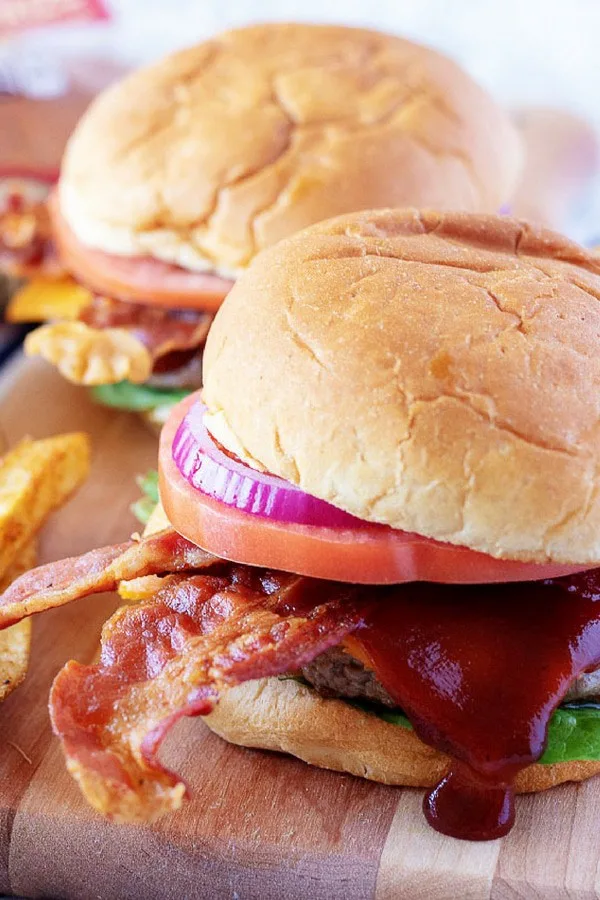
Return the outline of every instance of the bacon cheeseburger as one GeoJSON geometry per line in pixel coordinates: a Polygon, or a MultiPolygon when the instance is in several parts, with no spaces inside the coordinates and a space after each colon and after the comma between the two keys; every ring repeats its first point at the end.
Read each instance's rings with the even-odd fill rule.
{"type": "Polygon", "coordinates": [[[83,118],[67,147],[57,192],[51,204],[55,236],[64,265],[88,291],[74,290],[61,297],[31,289],[13,302],[9,315],[14,320],[59,319],[31,334],[25,349],[56,364],[67,379],[96,386],[96,396],[108,404],[140,409],[165,406],[185,389],[200,387],[200,351],[213,314],[236,279],[259,250],[304,227],[332,215],[371,207],[416,205],[492,212],[511,200],[520,165],[520,140],[504,112],[457,65],[431,50],[383,33],[335,26],[265,24],[226,33],[136,73],[101,95],[83,118]]]}
{"type": "Polygon", "coordinates": [[[205,352],[205,392],[182,401],[163,430],[159,455],[163,529],[140,540],[34,570],[9,588],[0,605],[1,623],[131,580],[124,595],[141,601],[118,612],[104,627],[100,662],[91,666],[70,662],[55,680],[49,705],[72,773],[93,805],[118,820],[150,819],[179,806],[186,788],[156,757],[160,741],[179,716],[201,714],[219,735],[246,746],[283,750],[314,764],[393,784],[429,787],[424,812],[435,829],[461,838],[488,839],[504,835],[513,824],[513,791],[536,791],[600,772],[600,569],[600,404],[600,264],[590,253],[561,237],[510,218],[411,211],[360,212],[306,230],[261,254],[229,294],[211,329],[205,352]]]}

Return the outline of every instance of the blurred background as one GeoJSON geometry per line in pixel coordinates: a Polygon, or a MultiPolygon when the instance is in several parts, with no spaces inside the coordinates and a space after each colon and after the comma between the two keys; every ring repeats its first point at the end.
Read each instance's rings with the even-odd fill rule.
{"type": "Polygon", "coordinates": [[[66,135],[94,93],[125,71],[226,28],[261,20],[303,20],[371,26],[401,34],[438,48],[455,58],[519,118],[528,144],[529,159],[516,212],[544,220],[588,244],[600,242],[600,188],[597,134],[600,130],[599,0],[471,0],[372,0],[368,3],[332,0],[152,0],[0,0],[0,171],[20,167],[49,170],[57,167],[66,135]]]}

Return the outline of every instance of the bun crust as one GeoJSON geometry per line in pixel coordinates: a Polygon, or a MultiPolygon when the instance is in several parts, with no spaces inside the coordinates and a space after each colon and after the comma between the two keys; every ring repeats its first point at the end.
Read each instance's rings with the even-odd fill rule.
{"type": "MultiPolygon", "coordinates": [[[[224,693],[215,710],[204,719],[208,726],[220,736],[233,743],[248,747],[285,752],[316,766],[346,772],[382,783],[415,787],[432,787],[441,779],[449,767],[449,758],[421,742],[412,731],[387,722],[338,700],[322,698],[313,690],[292,680],[269,678],[245,683],[224,693]]],[[[538,792],[568,781],[581,781],[600,773],[600,761],[575,761],[550,765],[534,764],[522,771],[515,780],[518,792],[538,792]]]]}
{"type": "Polygon", "coordinates": [[[506,113],[455,64],[433,51],[387,34],[346,27],[272,23],[231,31],[131,75],[101,95],[90,107],[69,141],[60,179],[60,208],[72,230],[86,244],[111,253],[148,254],[193,269],[215,268],[226,276],[244,267],[258,250],[307,225],[342,212],[375,207],[413,205],[493,211],[511,198],[522,159],[519,138],[506,113]]]}
{"type": "Polygon", "coordinates": [[[451,213],[382,210],[349,215],[314,226],[263,253],[231,291],[213,323],[204,354],[204,398],[211,414],[208,424],[222,444],[311,493],[363,519],[505,558],[593,566],[600,561],[600,259],[559,235],[509,218],[451,213]]]}

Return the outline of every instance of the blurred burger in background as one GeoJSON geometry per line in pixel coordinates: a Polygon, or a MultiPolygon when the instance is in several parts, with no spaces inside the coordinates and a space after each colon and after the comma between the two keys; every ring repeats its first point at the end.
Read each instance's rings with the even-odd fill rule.
{"type": "Polygon", "coordinates": [[[54,250],[50,221],[45,202],[51,182],[50,174],[33,171],[26,174],[22,169],[13,171],[7,167],[3,172],[0,168],[0,301],[4,304],[26,279],[37,279],[41,277],[49,281],[60,277],[63,270],[54,250]]]}
{"type": "Polygon", "coordinates": [[[520,169],[520,141],[505,112],[455,64],[436,52],[391,35],[354,28],[292,24],[264,24],[228,32],[132,74],[97,98],[83,117],[67,145],[57,189],[49,205],[54,240],[60,261],[72,276],[50,295],[40,280],[15,296],[7,313],[11,321],[50,321],[27,337],[26,352],[43,356],[74,382],[93,386],[96,398],[109,405],[142,411],[160,425],[172,403],[200,385],[202,349],[213,315],[238,276],[259,251],[303,227],[336,214],[368,208],[415,205],[471,211],[494,212],[511,200],[520,169]]]}
{"type": "MultiPolygon", "coordinates": [[[[26,280],[42,278],[50,286],[63,277],[62,267],[52,246],[51,227],[45,200],[58,175],[60,160],[68,137],[94,95],[123,74],[123,66],[98,39],[111,15],[101,0],[57,0],[31,3],[20,0],[4,0],[0,5],[0,307],[4,307],[9,298],[26,280]],[[72,48],[69,53],[61,42],[50,39],[56,25],[76,24],[86,49],[72,48]],[[32,45],[28,38],[34,34],[46,44],[42,48],[32,45]]],[[[0,354],[23,332],[22,327],[4,325],[0,330],[0,354]]]]}

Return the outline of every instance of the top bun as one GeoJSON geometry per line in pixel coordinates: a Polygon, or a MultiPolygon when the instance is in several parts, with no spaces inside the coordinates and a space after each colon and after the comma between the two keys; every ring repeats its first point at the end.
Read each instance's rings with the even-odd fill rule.
{"type": "Polygon", "coordinates": [[[227,276],[246,266],[257,251],[306,226],[331,216],[366,208],[415,205],[492,212],[511,198],[520,163],[520,141],[506,114],[457,65],[433,51],[389,35],[353,28],[291,24],[267,24],[231,31],[135,73],[101,95],[90,107],[72,136],[64,158],[59,188],[61,211],[78,238],[87,245],[116,254],[148,254],[193,269],[214,269],[227,276]]]}
{"type": "Polygon", "coordinates": [[[600,260],[560,235],[508,218],[467,214],[385,210],[348,215],[315,226],[262,253],[233,288],[216,317],[206,345],[204,397],[210,412],[208,427],[229,449],[358,517],[510,559],[600,565],[600,260]]]}

